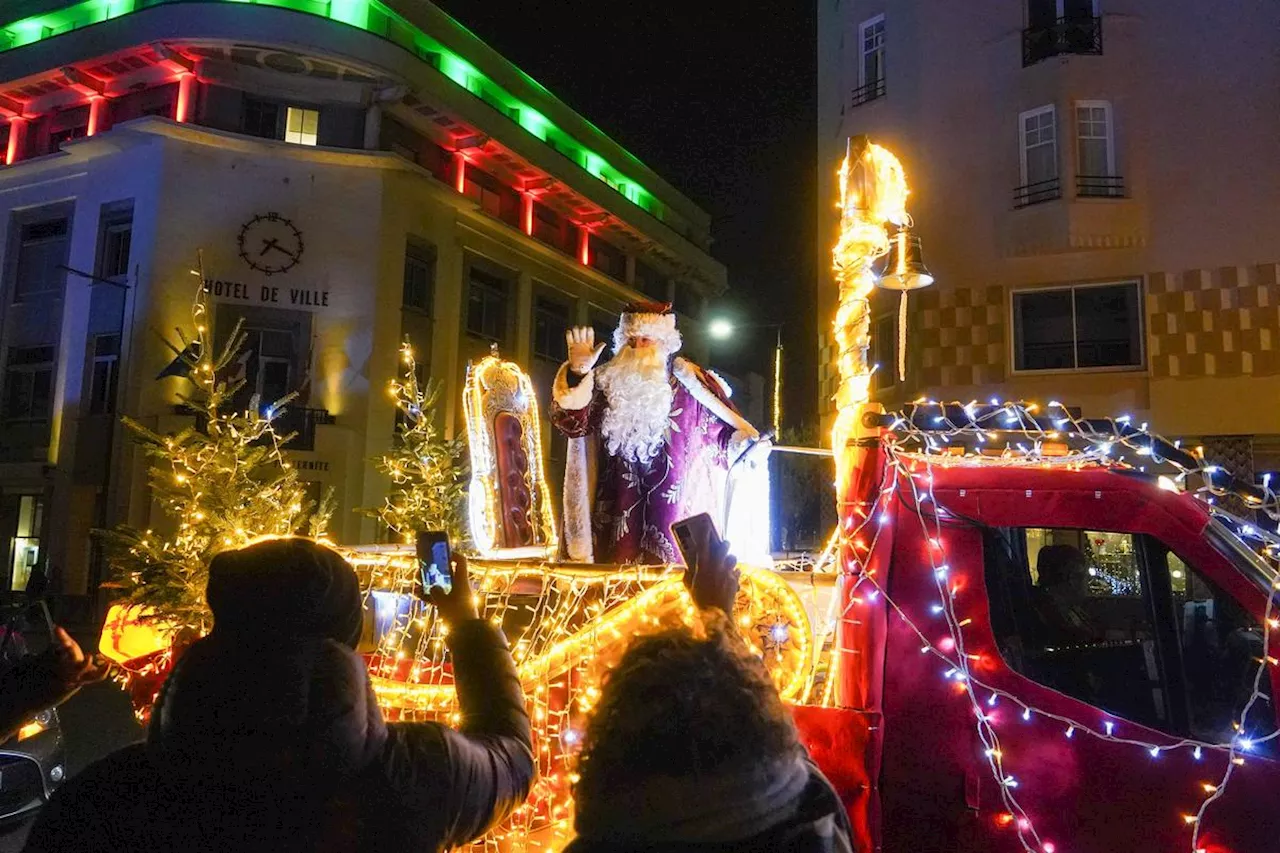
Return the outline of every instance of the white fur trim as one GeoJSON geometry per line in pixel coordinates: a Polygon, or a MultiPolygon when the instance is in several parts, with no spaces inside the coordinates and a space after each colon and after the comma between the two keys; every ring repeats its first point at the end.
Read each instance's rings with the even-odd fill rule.
{"type": "Polygon", "coordinates": [[[563,498],[564,539],[567,556],[572,562],[593,563],[592,513],[597,477],[597,436],[592,435],[568,439],[563,498]]]}
{"type": "Polygon", "coordinates": [[[758,436],[758,431],[740,414],[727,405],[717,397],[705,386],[691,363],[685,359],[677,357],[673,360],[672,373],[697,401],[720,419],[752,437],[758,436]]]}
{"type": "Polygon", "coordinates": [[[682,345],[682,337],[676,326],[675,314],[642,313],[644,314],[623,314],[613,336],[613,353],[620,352],[626,344],[629,337],[637,336],[650,338],[659,342],[662,349],[669,356],[679,351],[682,345]]]}
{"type": "Polygon", "coordinates": [[[731,398],[733,394],[733,390],[726,380],[713,370],[705,368],[704,372],[709,376],[716,381],[721,391],[726,397],[731,398]]]}
{"type": "Polygon", "coordinates": [[[567,378],[570,367],[567,362],[561,366],[556,375],[553,385],[553,399],[563,409],[570,411],[580,410],[588,406],[592,400],[595,384],[593,372],[588,372],[575,387],[569,388],[567,378]]]}

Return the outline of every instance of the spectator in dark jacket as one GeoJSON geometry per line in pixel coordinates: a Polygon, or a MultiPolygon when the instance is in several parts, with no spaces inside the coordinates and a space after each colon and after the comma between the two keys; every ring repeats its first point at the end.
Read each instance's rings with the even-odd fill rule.
{"type": "Polygon", "coordinates": [[[469,842],[525,800],[534,772],[530,728],[515,668],[500,630],[478,617],[464,558],[455,558],[453,592],[431,597],[448,626],[462,725],[458,731],[437,723],[383,723],[361,658],[353,652],[361,631],[361,601],[354,571],[338,554],[309,540],[283,538],[217,556],[211,564],[207,593],[215,628],[182,656],[156,703],[146,743],[128,747],[95,764],[66,785],[44,810],[29,836],[27,851],[273,851],[438,850],[469,842]]]}
{"type": "Polygon", "coordinates": [[[706,543],[684,578],[705,619],[700,630],[677,629],[642,638],[631,645],[604,684],[600,700],[587,727],[575,793],[575,839],[564,853],[765,853],[848,853],[851,849],[849,820],[839,798],[798,741],[796,729],[761,661],[750,653],[728,617],[739,585],[734,561],[725,545],[706,543]]]}

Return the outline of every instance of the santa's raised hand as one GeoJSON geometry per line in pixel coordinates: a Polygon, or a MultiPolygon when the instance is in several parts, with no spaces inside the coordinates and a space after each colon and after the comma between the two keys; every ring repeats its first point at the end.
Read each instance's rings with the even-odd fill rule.
{"type": "Polygon", "coordinates": [[[593,369],[605,347],[605,343],[596,344],[594,329],[590,327],[574,327],[566,332],[566,339],[568,351],[568,362],[571,369],[579,375],[585,375],[593,369]]]}

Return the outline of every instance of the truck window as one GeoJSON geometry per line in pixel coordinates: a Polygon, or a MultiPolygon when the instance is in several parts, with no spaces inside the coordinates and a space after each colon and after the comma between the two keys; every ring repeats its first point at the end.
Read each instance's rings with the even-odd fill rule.
{"type": "Polygon", "coordinates": [[[992,623],[1002,655],[1015,672],[1122,718],[1158,728],[1169,728],[1168,690],[1152,621],[1149,590],[1138,541],[1130,534],[1072,529],[1018,528],[994,532],[987,548],[988,588],[992,596],[992,623]]]}
{"type": "MultiPolygon", "coordinates": [[[[991,622],[1000,653],[1015,672],[1109,713],[1174,735],[1215,743],[1228,742],[1253,691],[1264,637],[1257,621],[1207,577],[1151,536],[1075,529],[1007,528],[987,530],[984,544],[991,622]]],[[[1241,729],[1255,754],[1277,755],[1277,741],[1264,739],[1277,728],[1270,700],[1270,672],[1257,681],[1261,696],[1241,729]]]]}
{"type": "MultiPolygon", "coordinates": [[[[1172,600],[1172,620],[1178,641],[1178,652],[1185,675],[1189,736],[1218,744],[1228,742],[1235,734],[1235,725],[1254,691],[1255,679],[1263,652],[1263,635],[1260,623],[1202,573],[1154,540],[1151,547],[1155,565],[1168,573],[1172,600]]],[[[1264,697],[1255,702],[1248,721],[1241,729],[1247,739],[1258,742],[1250,751],[1275,756],[1276,742],[1261,739],[1276,728],[1270,698],[1272,684],[1266,671],[1256,685],[1264,697]]]]}

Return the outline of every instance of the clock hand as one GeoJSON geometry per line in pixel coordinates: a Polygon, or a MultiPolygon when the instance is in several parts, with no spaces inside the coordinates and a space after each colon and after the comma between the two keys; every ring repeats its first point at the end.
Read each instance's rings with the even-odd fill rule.
{"type": "Polygon", "coordinates": [[[278,241],[274,238],[267,238],[263,240],[263,247],[259,254],[260,256],[265,255],[268,250],[274,248],[279,250],[278,241]]]}

